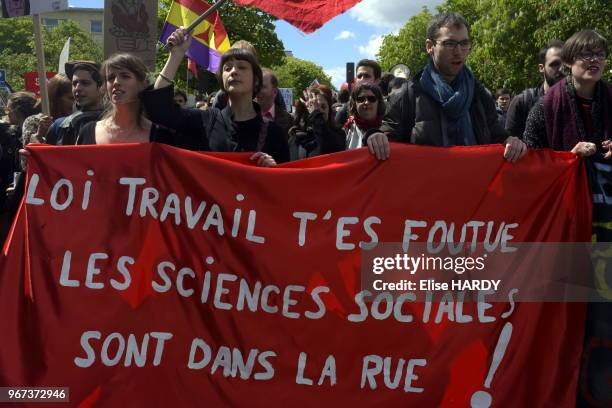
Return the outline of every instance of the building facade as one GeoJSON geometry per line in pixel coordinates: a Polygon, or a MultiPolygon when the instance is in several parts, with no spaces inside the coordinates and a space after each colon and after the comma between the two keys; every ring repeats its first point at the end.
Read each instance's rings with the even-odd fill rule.
{"type": "Polygon", "coordinates": [[[103,47],[104,29],[103,31],[104,10],[101,8],[72,8],[57,12],[41,14],[41,20],[43,25],[47,27],[57,27],[61,21],[68,20],[72,21],[78,24],[83,31],[90,34],[95,41],[103,47]]]}

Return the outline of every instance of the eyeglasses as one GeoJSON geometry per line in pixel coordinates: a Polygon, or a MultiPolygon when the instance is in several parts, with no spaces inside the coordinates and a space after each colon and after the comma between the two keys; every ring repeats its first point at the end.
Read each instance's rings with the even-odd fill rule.
{"type": "Polygon", "coordinates": [[[457,49],[455,48],[460,47],[461,50],[465,51],[470,50],[472,45],[471,40],[468,39],[460,41],[450,40],[439,41],[437,40],[432,40],[435,46],[438,43],[442,45],[442,47],[451,50],[457,49]]]}
{"type": "Polygon", "coordinates": [[[376,96],[372,95],[367,95],[369,96],[360,96],[356,97],[357,104],[358,103],[363,103],[367,100],[369,103],[373,103],[377,102],[377,100],[376,96]]]}
{"type": "Polygon", "coordinates": [[[582,52],[577,55],[577,58],[584,61],[604,60],[606,58],[606,54],[603,50],[598,52],[582,52]]]}

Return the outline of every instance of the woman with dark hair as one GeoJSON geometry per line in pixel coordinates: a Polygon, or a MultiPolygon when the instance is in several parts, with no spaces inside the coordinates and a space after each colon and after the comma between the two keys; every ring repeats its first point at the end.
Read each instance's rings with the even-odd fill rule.
{"type": "Polygon", "coordinates": [[[318,155],[337,152],[345,149],[344,136],[342,130],[336,127],[334,120],[334,113],[332,107],[332,97],[331,90],[327,85],[319,84],[304,91],[304,98],[296,103],[296,117],[293,125],[289,130],[289,147],[291,160],[297,160],[318,155]]]}
{"type": "MultiPolygon", "coordinates": [[[[565,69],[568,73],[567,77],[551,87],[544,97],[533,107],[528,116],[524,138],[530,148],[552,148],[556,150],[569,150],[582,157],[589,157],[608,150],[611,146],[609,141],[612,137],[612,87],[601,79],[605,69],[608,50],[607,40],[594,30],[584,30],[575,34],[566,41],[562,49],[561,56],[565,69]]],[[[607,160],[612,154],[608,151],[604,156],[607,160]]]]}
{"type": "Polygon", "coordinates": [[[64,75],[58,74],[49,80],[47,84],[50,112],[50,116],[55,119],[67,116],[71,114],[73,110],[74,98],[72,91],[72,85],[70,80],[64,75]]]}
{"type": "Polygon", "coordinates": [[[139,98],[140,94],[149,84],[147,79],[148,71],[142,60],[133,54],[126,53],[113,55],[102,64],[101,71],[107,106],[100,120],[96,122],[91,122],[81,127],[75,144],[100,144],[152,142],[172,143],[169,132],[157,126],[144,116],[144,108],[139,98]]]}
{"type": "Polygon", "coordinates": [[[370,129],[374,131],[380,127],[385,111],[385,105],[382,93],[378,86],[369,82],[362,82],[355,87],[351,96],[349,103],[349,117],[344,126],[346,133],[346,143],[347,149],[352,149],[364,146],[364,138],[370,129]]]}
{"type": "Polygon", "coordinates": [[[40,107],[34,94],[27,92],[15,92],[8,97],[6,108],[8,120],[8,124],[15,125],[19,130],[21,127],[26,118],[40,112],[40,107]]]}
{"type": "Polygon", "coordinates": [[[211,108],[205,110],[181,108],[173,102],[173,79],[191,41],[191,37],[182,27],[170,35],[168,41],[172,46],[168,60],[157,78],[154,88],[146,90],[142,96],[150,119],[176,131],[179,144],[184,148],[220,152],[255,152],[250,158],[259,166],[269,166],[288,161],[289,157],[287,141],[280,128],[273,123],[264,121],[259,106],[252,100],[259,91],[262,83],[262,71],[255,55],[246,49],[232,48],[221,56],[217,77],[222,88],[228,95],[228,105],[222,110],[211,108]]]}
{"type": "Polygon", "coordinates": [[[594,220],[600,215],[612,219],[612,209],[601,200],[608,189],[606,185],[599,185],[607,177],[599,177],[603,168],[609,168],[612,155],[612,86],[601,79],[605,71],[608,48],[607,40],[594,30],[583,30],[571,36],[564,44],[561,53],[561,58],[568,76],[551,87],[542,99],[533,107],[528,116],[524,136],[524,140],[530,148],[551,148],[557,150],[569,151],[584,158],[590,178],[594,202],[594,220]]]}
{"type": "MultiPolygon", "coordinates": [[[[22,146],[22,131],[24,122],[31,116],[38,114],[40,111],[40,107],[36,100],[35,95],[27,92],[17,92],[10,95],[7,102],[7,106],[8,122],[10,126],[0,123],[0,241],[4,239],[6,231],[5,227],[8,227],[16,210],[17,204],[12,198],[14,196],[13,192],[7,197],[7,189],[14,180],[14,175],[20,171],[21,167],[19,161],[19,150],[22,146]],[[1,212],[8,212],[8,218],[1,212]],[[8,205],[5,205],[8,199],[8,205]]],[[[22,179],[19,176],[17,180],[22,179]]]]}

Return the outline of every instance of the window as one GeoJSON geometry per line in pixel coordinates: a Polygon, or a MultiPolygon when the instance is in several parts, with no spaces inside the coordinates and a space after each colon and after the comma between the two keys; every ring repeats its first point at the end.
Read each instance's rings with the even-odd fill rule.
{"type": "Polygon", "coordinates": [[[102,27],[102,21],[100,20],[91,20],[90,23],[90,32],[93,33],[101,33],[103,32],[102,27]]]}
{"type": "Polygon", "coordinates": [[[43,18],[43,25],[47,27],[52,28],[57,27],[62,20],[63,19],[51,18],[43,18]]]}

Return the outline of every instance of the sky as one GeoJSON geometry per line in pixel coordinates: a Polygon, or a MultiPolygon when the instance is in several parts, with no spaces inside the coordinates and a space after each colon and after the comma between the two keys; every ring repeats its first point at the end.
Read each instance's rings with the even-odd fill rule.
{"type": "MultiPolygon", "coordinates": [[[[441,4],[444,0],[363,0],[354,7],[343,14],[331,20],[313,34],[305,34],[287,23],[279,20],[276,24],[276,33],[283,43],[286,50],[292,51],[295,57],[313,62],[323,67],[326,73],[332,77],[332,81],[337,88],[345,81],[346,62],[356,62],[363,58],[374,58],[382,42],[383,36],[392,33],[396,33],[408,20],[411,16],[420,12],[423,6],[427,5],[432,12],[436,5],[441,4]]],[[[70,6],[103,8],[104,0],[69,0],[70,6]]],[[[220,14],[223,16],[223,7],[220,14]]]]}

